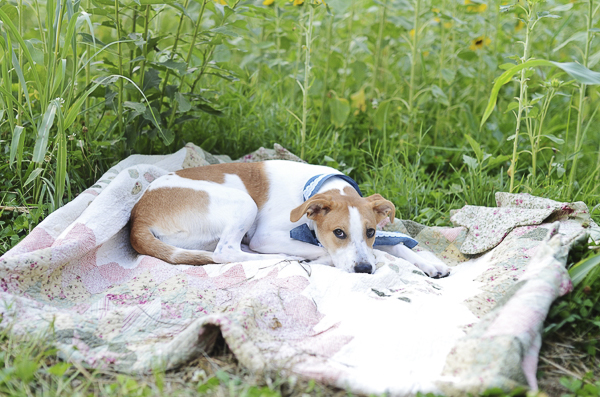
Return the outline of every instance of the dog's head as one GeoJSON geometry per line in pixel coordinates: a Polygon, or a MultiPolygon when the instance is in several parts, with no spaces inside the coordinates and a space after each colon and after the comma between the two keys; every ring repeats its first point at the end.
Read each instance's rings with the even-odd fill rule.
{"type": "Polygon", "coordinates": [[[333,190],[318,194],[309,199],[300,206],[291,211],[290,220],[295,223],[305,215],[314,222],[317,237],[331,257],[334,266],[349,272],[364,273],[373,273],[375,269],[375,257],[373,251],[373,244],[375,240],[376,226],[388,217],[393,223],[395,211],[394,204],[377,194],[362,199],[352,188],[346,187],[343,192],[337,190],[333,190]]]}

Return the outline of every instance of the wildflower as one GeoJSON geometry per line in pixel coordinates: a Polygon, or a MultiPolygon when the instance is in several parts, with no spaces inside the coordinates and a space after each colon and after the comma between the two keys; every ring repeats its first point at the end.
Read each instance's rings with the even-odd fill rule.
{"type": "Polygon", "coordinates": [[[290,2],[293,2],[293,6],[298,6],[303,4],[304,2],[304,0],[290,0],[290,2]]]}
{"type": "Polygon", "coordinates": [[[480,13],[484,12],[487,8],[487,4],[483,3],[474,3],[473,1],[469,0],[464,0],[464,5],[468,5],[467,10],[469,12],[475,12],[480,13]]]}
{"type": "Polygon", "coordinates": [[[415,37],[415,29],[411,29],[409,33],[410,37],[413,38],[415,37]]]}
{"type": "Polygon", "coordinates": [[[485,36],[481,36],[473,40],[469,48],[473,51],[474,51],[478,50],[491,43],[491,39],[485,36]]]}
{"type": "Polygon", "coordinates": [[[272,5],[274,2],[274,0],[264,0],[262,4],[266,6],[272,5]]]}
{"type": "Polygon", "coordinates": [[[445,22],[443,25],[443,26],[445,29],[449,29],[453,26],[452,21],[447,21],[449,22],[445,22]]]}
{"type": "Polygon", "coordinates": [[[215,2],[221,5],[227,5],[227,2],[224,0],[212,0],[215,2]]]}

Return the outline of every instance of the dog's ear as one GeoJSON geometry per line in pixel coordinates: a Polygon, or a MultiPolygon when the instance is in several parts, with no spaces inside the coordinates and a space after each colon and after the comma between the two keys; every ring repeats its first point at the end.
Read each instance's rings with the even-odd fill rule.
{"type": "Polygon", "coordinates": [[[308,200],[298,207],[292,210],[290,214],[290,222],[297,222],[302,216],[306,214],[309,219],[313,219],[317,216],[321,215],[325,215],[331,211],[332,205],[332,200],[331,196],[321,194],[317,194],[308,200]]]}
{"type": "Polygon", "coordinates": [[[391,223],[393,223],[395,218],[395,207],[393,203],[385,199],[379,194],[375,194],[366,198],[369,202],[372,208],[376,215],[377,224],[379,223],[387,217],[389,217],[391,223]]]}

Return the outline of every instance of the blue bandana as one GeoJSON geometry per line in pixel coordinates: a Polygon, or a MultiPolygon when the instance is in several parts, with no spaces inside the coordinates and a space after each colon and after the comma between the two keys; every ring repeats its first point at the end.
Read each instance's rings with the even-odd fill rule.
{"type": "MultiPolygon", "coordinates": [[[[305,201],[314,196],[328,179],[335,177],[342,179],[350,184],[358,193],[362,198],[362,194],[356,182],[351,178],[342,174],[320,174],[309,179],[305,185],[303,192],[303,197],[305,201]]],[[[414,248],[419,242],[402,233],[381,231],[376,231],[374,246],[381,245],[395,245],[402,243],[409,248],[414,248]]],[[[303,224],[290,231],[290,238],[305,242],[313,245],[322,246],[318,240],[314,231],[309,228],[307,224],[303,224]]]]}

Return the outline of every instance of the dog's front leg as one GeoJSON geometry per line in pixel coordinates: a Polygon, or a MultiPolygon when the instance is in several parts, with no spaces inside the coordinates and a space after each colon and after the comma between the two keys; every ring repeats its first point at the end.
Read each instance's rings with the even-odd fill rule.
{"type": "Polygon", "coordinates": [[[421,253],[416,252],[400,243],[400,244],[390,246],[382,245],[377,246],[376,249],[389,253],[399,258],[404,259],[413,264],[432,278],[439,278],[448,276],[450,273],[450,267],[445,264],[433,255],[425,252],[421,253]],[[426,254],[429,257],[425,257],[426,254]]]}
{"type": "Polygon", "coordinates": [[[253,251],[266,254],[283,254],[301,258],[316,263],[328,265],[332,263],[329,255],[325,249],[321,247],[289,238],[289,231],[263,231],[257,230],[249,244],[250,249],[253,251]]]}

